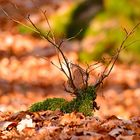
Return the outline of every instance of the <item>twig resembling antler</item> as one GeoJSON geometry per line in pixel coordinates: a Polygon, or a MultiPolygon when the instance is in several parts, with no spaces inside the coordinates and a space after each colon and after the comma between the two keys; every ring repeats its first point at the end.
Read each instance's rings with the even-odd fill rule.
{"type": "MultiPolygon", "coordinates": [[[[77,75],[75,74],[76,72],[79,73],[79,75],[81,79],[81,83],[83,84],[84,88],[88,88],[89,84],[88,82],[90,74],[91,71],[101,66],[100,61],[92,65],[87,65],[87,67],[85,70],[81,67],[78,65],[74,64],[70,62],[69,61],[62,50],[62,45],[64,41],[63,39],[60,43],[56,43],[53,31],[52,30],[45,11],[40,10],[41,12],[44,16],[46,21],[49,28],[49,30],[46,34],[42,33],[40,29],[34,24],[30,17],[30,15],[27,16],[27,20],[33,27],[28,26],[17,20],[12,17],[10,17],[6,11],[0,7],[3,12],[9,19],[30,29],[37,33],[43,38],[47,40],[48,42],[54,46],[57,52],[57,55],[59,63],[60,66],[55,65],[52,61],[51,63],[55,66],[56,66],[59,70],[63,72],[67,78],[68,81],[67,81],[70,87],[71,89],[72,87],[72,91],[71,91],[65,87],[65,90],[74,94],[77,95],[77,90],[78,92],[79,88],[76,84],[76,79],[78,74],[77,75]],[[74,74],[71,66],[73,65],[76,69],[74,74]],[[63,63],[66,67],[68,72],[68,75],[67,73],[63,66],[63,63]],[[96,67],[90,70],[90,69],[92,66],[96,66],[96,67]],[[64,60],[60,60],[61,57],[64,60]],[[97,63],[97,67],[96,65],[97,63]],[[99,63],[100,65],[98,65],[99,63]]],[[[100,84],[102,84],[105,78],[109,76],[122,50],[125,49],[125,43],[128,39],[135,31],[135,30],[140,24],[139,22],[132,30],[128,32],[124,27],[124,30],[126,34],[126,35],[122,42],[120,46],[117,50],[115,54],[115,55],[112,56],[107,65],[96,81],[92,86],[96,88],[100,87],[100,84]]],[[[80,32],[75,35],[75,36],[68,39],[66,40],[69,40],[73,38],[78,35],[81,31],[80,32]]]]}

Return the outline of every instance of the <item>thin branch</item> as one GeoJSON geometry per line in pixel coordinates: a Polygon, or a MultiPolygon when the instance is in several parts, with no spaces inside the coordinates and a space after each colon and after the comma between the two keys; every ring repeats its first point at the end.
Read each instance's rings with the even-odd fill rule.
{"type": "Polygon", "coordinates": [[[52,38],[54,42],[55,43],[56,43],[53,31],[51,27],[48,19],[46,13],[46,11],[43,11],[41,10],[47,22],[47,26],[48,25],[51,32],[52,38]]]}
{"type": "Polygon", "coordinates": [[[80,29],[80,31],[75,35],[65,40],[68,41],[69,41],[77,37],[83,30],[84,29],[80,29]]]}
{"type": "Polygon", "coordinates": [[[117,49],[117,54],[113,57],[111,59],[107,66],[105,68],[99,79],[98,79],[94,85],[96,87],[100,85],[106,77],[108,77],[112,70],[116,62],[117,61],[121,51],[126,47],[124,45],[125,43],[128,39],[135,31],[135,30],[140,24],[139,22],[138,25],[137,23],[135,27],[134,25],[134,28],[129,32],[127,32],[127,33],[118,50],[117,49]],[[106,74],[106,72],[109,66],[110,66],[110,68],[106,74]]]}
{"type": "Polygon", "coordinates": [[[34,1],[35,0],[31,0],[34,5],[37,10],[38,8],[38,12],[39,10],[43,15],[44,16],[50,31],[51,35],[52,35],[52,39],[54,42],[55,43],[56,43],[53,31],[50,25],[49,21],[47,17],[46,10],[43,11],[42,9],[38,7],[34,1]]]}
{"type": "Polygon", "coordinates": [[[73,82],[73,80],[71,70],[69,66],[69,63],[66,57],[61,49],[59,45],[58,45],[54,42],[50,39],[52,38],[48,38],[50,37],[45,35],[40,31],[39,27],[38,29],[37,27],[32,21],[30,18],[30,16],[28,16],[28,20],[36,30],[37,30],[41,37],[42,36],[44,38],[54,46],[60,53],[61,54],[64,61],[68,70],[69,74],[69,79],[74,90],[76,91],[77,90],[73,82]]]}
{"type": "Polygon", "coordinates": [[[34,28],[34,29],[30,27],[15,19],[9,16],[9,15],[4,9],[0,7],[3,12],[8,18],[14,22],[24,26],[29,29],[32,30],[37,33],[42,37],[44,38],[57,49],[60,53],[65,63],[68,70],[69,75],[69,79],[74,90],[76,91],[77,90],[73,82],[73,80],[71,70],[69,66],[69,63],[66,57],[58,44],[57,45],[51,37],[49,37],[50,30],[47,34],[48,35],[43,34],[38,27],[34,24],[30,18],[30,15],[27,16],[27,19],[31,24],[34,28]]]}
{"type": "Polygon", "coordinates": [[[140,40],[135,40],[133,41],[128,44],[124,46],[124,50],[125,49],[137,42],[139,42],[140,40]]]}
{"type": "Polygon", "coordinates": [[[40,33],[38,31],[23,23],[9,16],[9,15],[0,5],[0,8],[4,14],[8,17],[8,19],[13,21],[14,22],[23,26],[37,33],[40,33]]]}

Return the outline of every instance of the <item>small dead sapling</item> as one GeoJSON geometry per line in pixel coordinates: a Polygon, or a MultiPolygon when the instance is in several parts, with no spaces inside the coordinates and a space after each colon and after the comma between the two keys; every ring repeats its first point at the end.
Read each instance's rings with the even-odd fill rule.
{"type": "MultiPolygon", "coordinates": [[[[58,69],[64,73],[67,78],[67,82],[65,86],[65,90],[68,92],[72,93],[75,96],[72,101],[68,102],[69,101],[64,100],[61,102],[58,101],[62,100],[61,98],[57,98],[58,102],[55,102],[56,104],[56,106],[60,106],[61,107],[56,109],[58,109],[66,113],[70,113],[74,111],[80,112],[84,114],[86,116],[90,116],[94,113],[92,112],[99,109],[99,108],[96,102],[97,92],[98,89],[105,79],[106,78],[108,77],[112,70],[122,50],[126,48],[125,43],[128,39],[135,31],[135,30],[139,25],[140,23],[139,23],[130,31],[129,32],[124,29],[126,35],[121,44],[113,55],[108,62],[103,71],[99,76],[95,82],[96,83],[89,84],[89,81],[90,73],[98,63],[92,65],[88,65],[86,69],[84,69],[79,65],[70,62],[64,53],[61,48],[62,43],[58,44],[54,43],[55,41],[51,39],[50,41],[48,37],[49,36],[44,36],[40,31],[32,22],[30,18],[28,16],[28,19],[30,22],[39,33],[52,44],[56,48],[60,67],[57,66],[58,69]],[[65,68],[64,70],[63,64],[65,65],[69,73],[70,74],[67,74],[65,68]],[[61,54],[62,60],[61,61],[59,54],[60,56],[61,54]]],[[[44,106],[46,107],[45,111],[46,110],[50,109],[51,110],[56,110],[53,108],[56,108],[55,105],[51,109],[50,106],[46,106],[45,103],[49,101],[50,100],[50,104],[53,103],[54,100],[56,100],[56,98],[53,99],[48,99],[42,102],[41,103],[45,105],[42,105],[41,107],[39,102],[34,104],[30,107],[30,111],[36,111],[45,110],[43,108],[44,106]]]]}
{"type": "Polygon", "coordinates": [[[25,25],[17,20],[13,18],[10,17],[7,12],[3,9],[2,10],[9,19],[19,24],[21,24],[34,31],[49,42],[55,48],[59,63],[59,66],[54,64],[52,61],[51,63],[55,66],[66,76],[67,80],[64,85],[64,89],[68,92],[75,96],[74,97],[73,100],[69,101],[64,100],[66,99],[60,98],[53,98],[47,99],[41,102],[34,103],[34,104],[30,106],[29,110],[33,112],[37,111],[48,110],[60,110],[65,113],[70,113],[74,111],[83,113],[85,116],[89,116],[93,114],[93,111],[100,109],[96,102],[97,92],[99,88],[103,82],[110,74],[122,50],[125,49],[126,45],[125,44],[129,37],[134,33],[136,28],[138,27],[140,23],[137,24],[132,30],[128,31],[125,28],[124,30],[126,34],[121,44],[113,55],[109,60],[103,71],[100,74],[95,83],[89,83],[89,79],[90,77],[91,71],[93,71],[100,62],[98,62],[92,65],[87,65],[86,69],[83,68],[79,65],[69,61],[69,60],[66,55],[62,49],[64,40],[59,43],[57,43],[55,39],[54,34],[48,21],[48,19],[46,15],[46,11],[41,11],[45,18],[49,27],[49,31],[45,34],[36,26],[30,17],[30,15],[28,15],[27,19],[32,26],[32,27],[25,25]]]}

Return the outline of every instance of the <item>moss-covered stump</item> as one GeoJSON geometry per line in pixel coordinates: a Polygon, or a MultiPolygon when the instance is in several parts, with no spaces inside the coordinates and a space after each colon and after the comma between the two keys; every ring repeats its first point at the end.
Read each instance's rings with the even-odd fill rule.
{"type": "Polygon", "coordinates": [[[64,112],[69,113],[73,112],[74,111],[80,112],[87,116],[88,116],[92,115],[93,109],[97,107],[95,107],[94,108],[93,103],[96,98],[96,95],[94,87],[90,86],[86,89],[83,89],[82,91],[82,89],[78,91],[77,97],[72,100],[72,101],[67,103],[66,105],[62,106],[61,110],[64,112]]]}
{"type": "Polygon", "coordinates": [[[98,109],[97,105],[95,101],[96,97],[96,92],[94,87],[92,86],[90,86],[85,89],[80,89],[77,93],[77,95],[73,100],[69,102],[62,98],[52,98],[44,100],[44,101],[33,104],[30,108],[30,111],[35,112],[35,111],[50,110],[54,111],[55,110],[60,110],[65,113],[70,113],[74,111],[83,113],[86,116],[91,116],[93,114],[93,110],[98,109]]]}

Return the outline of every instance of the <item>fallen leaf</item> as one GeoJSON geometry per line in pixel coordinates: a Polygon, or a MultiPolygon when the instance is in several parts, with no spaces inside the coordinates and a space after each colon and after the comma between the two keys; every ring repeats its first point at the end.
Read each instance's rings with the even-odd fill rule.
{"type": "Polygon", "coordinates": [[[121,134],[124,130],[120,128],[117,128],[113,129],[108,133],[110,136],[117,137],[121,134]]]}
{"type": "Polygon", "coordinates": [[[35,126],[35,125],[32,120],[32,119],[29,115],[25,115],[27,116],[21,120],[18,124],[17,126],[17,130],[20,132],[27,127],[29,127],[34,128],[35,126]]]}
{"type": "Polygon", "coordinates": [[[1,121],[0,124],[0,129],[1,131],[5,130],[9,129],[8,130],[12,128],[17,126],[17,122],[3,121],[1,121]]]}
{"type": "Polygon", "coordinates": [[[78,125],[82,122],[80,121],[84,119],[84,116],[83,115],[79,113],[79,116],[77,112],[77,114],[74,112],[73,112],[69,114],[63,114],[65,115],[61,117],[60,121],[60,125],[65,125],[69,124],[78,125]]]}

